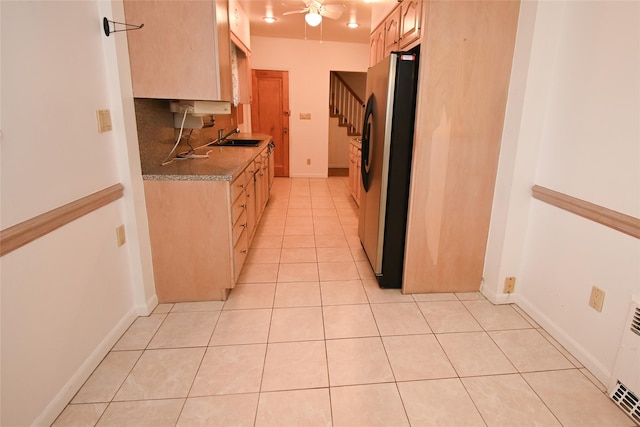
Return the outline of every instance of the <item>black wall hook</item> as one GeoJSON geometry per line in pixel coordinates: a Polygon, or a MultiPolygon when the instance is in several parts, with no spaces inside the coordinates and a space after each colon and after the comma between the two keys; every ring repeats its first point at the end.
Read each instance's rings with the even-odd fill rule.
{"type": "Polygon", "coordinates": [[[105,17],[103,19],[103,26],[104,32],[107,37],[112,33],[124,31],[134,30],[143,28],[144,24],[136,25],[118,22],[109,20],[105,17]],[[123,25],[131,28],[116,29],[116,24],[123,25]],[[113,23],[113,30],[110,29],[109,23],[113,23]]]}

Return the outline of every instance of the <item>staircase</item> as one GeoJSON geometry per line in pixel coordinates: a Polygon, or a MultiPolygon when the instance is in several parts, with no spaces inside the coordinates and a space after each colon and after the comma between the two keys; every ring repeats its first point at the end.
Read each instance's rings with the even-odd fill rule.
{"type": "Polygon", "coordinates": [[[330,96],[329,105],[331,117],[337,117],[339,120],[339,126],[346,128],[349,136],[361,136],[364,113],[365,106],[363,102],[337,73],[332,71],[330,74],[330,96]]]}

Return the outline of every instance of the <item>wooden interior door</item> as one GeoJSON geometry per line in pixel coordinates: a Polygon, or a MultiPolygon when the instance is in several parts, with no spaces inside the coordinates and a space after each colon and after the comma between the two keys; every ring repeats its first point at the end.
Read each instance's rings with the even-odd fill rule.
{"type": "Polygon", "coordinates": [[[253,69],[252,74],[252,99],[251,110],[252,132],[271,135],[275,145],[274,154],[274,172],[275,176],[289,177],[289,116],[288,71],[260,70],[253,69]]]}

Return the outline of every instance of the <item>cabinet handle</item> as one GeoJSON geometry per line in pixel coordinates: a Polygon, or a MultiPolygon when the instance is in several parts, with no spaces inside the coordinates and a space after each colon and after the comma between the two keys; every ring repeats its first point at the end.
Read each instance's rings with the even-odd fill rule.
{"type": "Polygon", "coordinates": [[[252,196],[249,194],[247,194],[246,197],[249,198],[252,196]]]}
{"type": "Polygon", "coordinates": [[[243,254],[247,254],[248,252],[248,250],[246,249],[239,251],[243,254]]]}
{"type": "Polygon", "coordinates": [[[241,226],[244,228],[248,227],[247,226],[247,223],[243,223],[241,226]]]}
{"type": "Polygon", "coordinates": [[[245,187],[245,185],[243,184],[239,184],[239,187],[242,189],[246,188],[245,187]]]}
{"type": "Polygon", "coordinates": [[[242,204],[239,206],[243,209],[246,209],[247,205],[246,204],[242,204]]]}

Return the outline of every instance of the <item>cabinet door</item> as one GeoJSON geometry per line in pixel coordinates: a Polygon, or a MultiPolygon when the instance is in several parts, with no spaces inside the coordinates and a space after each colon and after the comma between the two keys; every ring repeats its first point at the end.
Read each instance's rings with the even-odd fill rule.
{"type": "Polygon", "coordinates": [[[249,18],[245,11],[240,4],[238,0],[229,0],[228,6],[229,8],[229,20],[230,30],[248,50],[250,48],[250,29],[249,18]]]}
{"type": "Polygon", "coordinates": [[[355,151],[356,147],[352,144],[350,144],[349,149],[349,177],[348,181],[349,185],[349,189],[352,196],[355,200],[355,193],[356,171],[356,164],[355,151]]]}
{"type": "Polygon", "coordinates": [[[371,34],[370,41],[370,66],[377,64],[380,60],[384,58],[384,24],[383,24],[371,34]]]}
{"type": "Polygon", "coordinates": [[[261,177],[262,165],[262,158],[259,154],[253,162],[254,178],[255,204],[255,218],[257,223],[259,218],[262,211],[262,205],[264,197],[264,194],[261,177]]]}
{"type": "Polygon", "coordinates": [[[249,246],[247,234],[248,234],[247,230],[243,228],[240,232],[240,234],[235,244],[233,251],[233,267],[234,265],[233,278],[234,276],[233,285],[237,281],[249,251],[249,246]]]}
{"type": "Polygon", "coordinates": [[[273,151],[272,150],[269,154],[268,159],[268,180],[269,190],[270,190],[273,184],[274,179],[275,175],[274,176],[275,168],[275,159],[273,151]]]}
{"type": "Polygon", "coordinates": [[[397,51],[399,48],[400,26],[400,20],[401,8],[397,7],[389,16],[385,21],[384,26],[384,57],[388,56],[392,51],[397,51]]]}
{"type": "Polygon", "coordinates": [[[237,83],[237,95],[239,104],[250,104],[252,96],[252,88],[251,67],[250,56],[251,54],[235,35],[231,34],[232,49],[235,53],[232,52],[232,62],[235,58],[237,73],[236,77],[237,83]]]}
{"type": "Polygon", "coordinates": [[[361,160],[361,149],[356,148],[356,161],[355,172],[356,170],[355,177],[354,185],[355,191],[355,199],[358,206],[360,205],[361,191],[362,186],[360,178],[361,160]]]}
{"type": "Polygon", "coordinates": [[[419,40],[421,35],[421,16],[422,0],[404,0],[401,6],[401,20],[400,43],[399,48],[403,49],[408,47],[419,40]]]}
{"type": "Polygon", "coordinates": [[[247,201],[247,229],[249,240],[251,243],[256,224],[256,202],[255,179],[254,173],[255,169],[253,162],[246,168],[245,173],[245,177],[247,185],[245,190],[247,201]]]}
{"type": "Polygon", "coordinates": [[[226,6],[213,1],[198,1],[124,0],[124,9],[127,22],[145,25],[142,29],[127,32],[131,71],[134,97],[169,99],[231,100],[230,53],[228,30],[228,17],[223,16],[226,12],[226,6]],[[224,36],[225,21],[226,25],[226,40],[224,36]]]}
{"type": "Polygon", "coordinates": [[[269,199],[269,165],[268,167],[269,157],[266,150],[262,152],[262,168],[260,172],[260,177],[261,185],[263,193],[263,198],[261,202],[261,214],[266,206],[269,199]]]}

